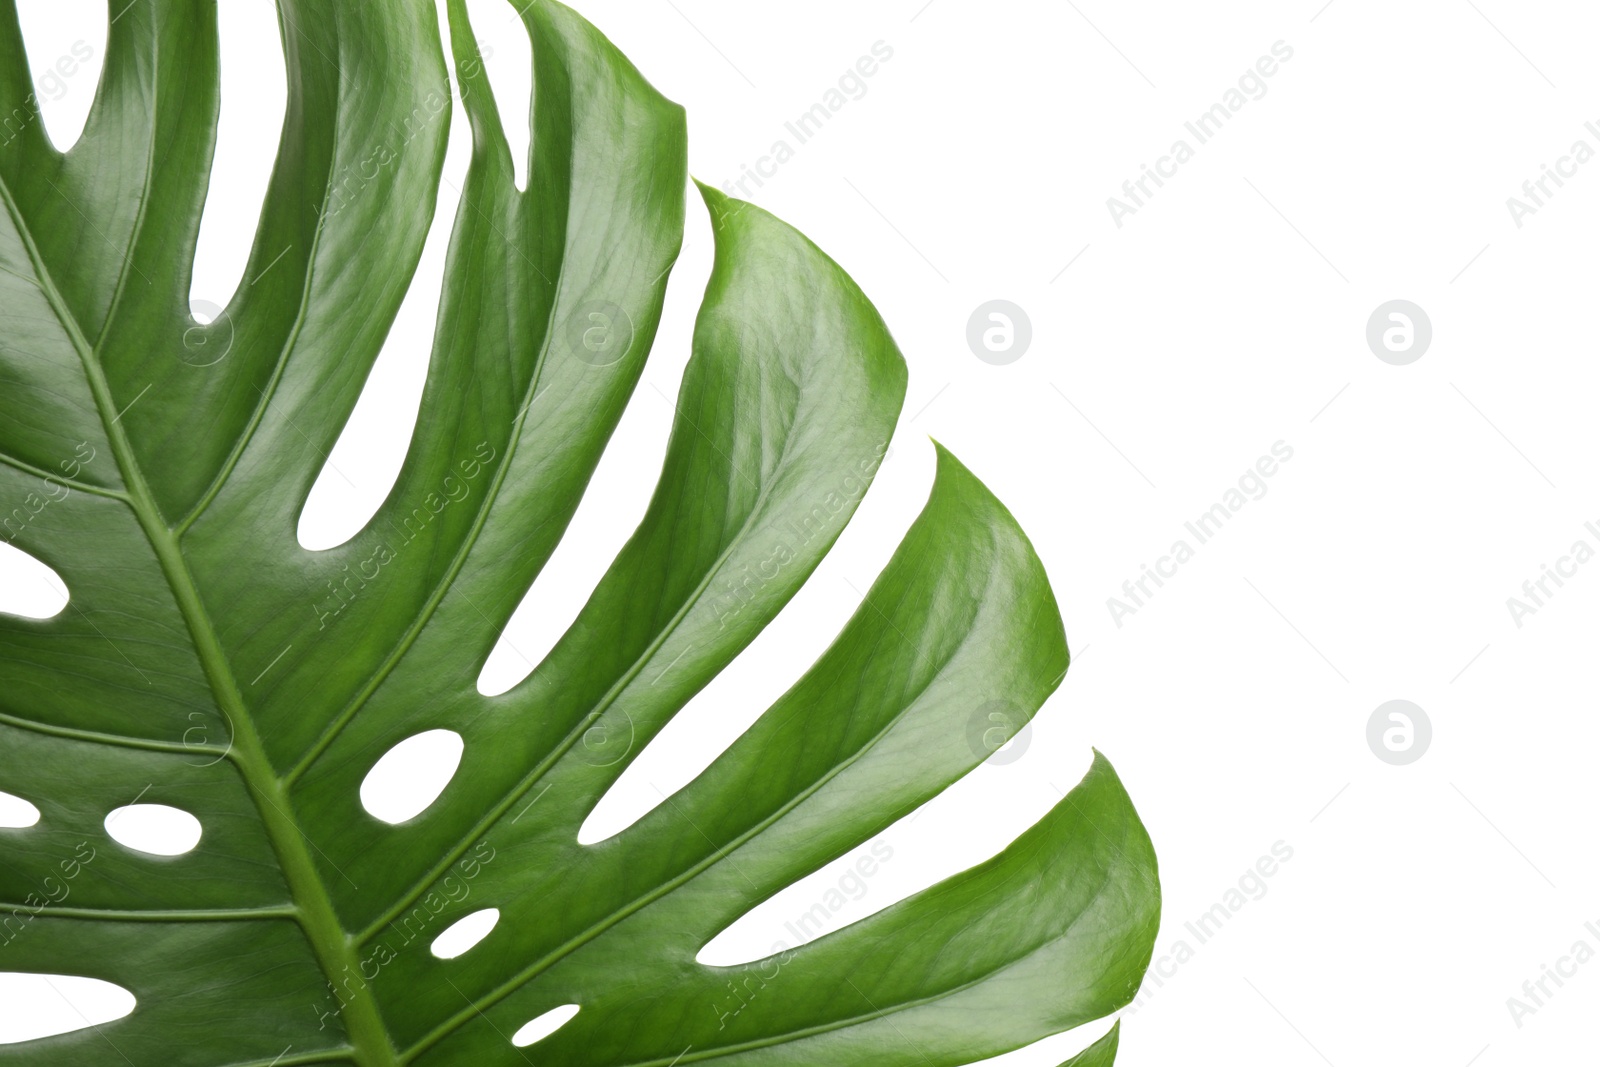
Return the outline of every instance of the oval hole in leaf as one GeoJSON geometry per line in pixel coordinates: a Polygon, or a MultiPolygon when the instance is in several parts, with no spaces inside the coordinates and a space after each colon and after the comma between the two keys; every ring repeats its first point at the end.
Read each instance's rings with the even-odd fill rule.
{"type": "Polygon", "coordinates": [[[144,853],[163,856],[178,856],[193,850],[202,838],[202,826],[196,817],[183,810],[160,804],[135,804],[116,809],[106,816],[105,829],[111,838],[128,848],[144,853]]]}
{"type": "Polygon", "coordinates": [[[454,959],[466,953],[489,935],[498,923],[500,916],[500,910],[491,908],[474,913],[463,918],[441,933],[431,946],[432,954],[441,959],[454,959]]]}
{"type": "Polygon", "coordinates": [[[7,1010],[0,1013],[0,1046],[54,1036],[108,1023],[125,1017],[133,1011],[137,1002],[132,993],[117,985],[97,979],[73,976],[0,972],[0,1003],[7,1005],[7,1010]]]}
{"type": "Polygon", "coordinates": [[[57,572],[32,556],[7,544],[0,543],[0,612],[36,620],[48,619],[57,615],[66,607],[70,598],[65,584],[57,572]]]}
{"type": "Polygon", "coordinates": [[[26,828],[37,824],[41,816],[39,809],[32,803],[8,793],[0,792],[0,828],[26,828]]]}
{"type": "Polygon", "coordinates": [[[549,1036],[569,1022],[579,1013],[580,1005],[568,1004],[551,1010],[540,1015],[523,1026],[512,1036],[512,1044],[517,1047],[527,1047],[549,1036]]]}
{"type": "Polygon", "coordinates": [[[453,778],[461,762],[465,746],[461,736],[453,731],[439,729],[418,734],[396,745],[375,764],[362,783],[360,790],[361,803],[368,813],[385,822],[399,824],[413,819],[432,805],[453,778]]]}

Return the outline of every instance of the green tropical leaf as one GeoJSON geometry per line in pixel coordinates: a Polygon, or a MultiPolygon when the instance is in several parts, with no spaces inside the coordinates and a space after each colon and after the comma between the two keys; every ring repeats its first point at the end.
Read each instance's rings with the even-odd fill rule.
{"type": "Polygon", "coordinates": [[[1061,1067],[1113,1067],[1120,1040],[1120,1020],[1106,1035],[1077,1056],[1061,1065],[1061,1067]]]}
{"type": "Polygon", "coordinates": [[[579,845],[577,829],[634,758],[789,602],[849,522],[885,452],[905,395],[906,367],[879,315],[842,268],[766,212],[703,188],[717,247],[659,483],[644,519],[553,651],[511,692],[484,697],[475,681],[503,626],[558,544],[644,366],[685,225],[685,118],[582,18],[549,0],[523,5],[536,74],[528,187],[521,192],[461,0],[448,2],[454,64],[475,146],[449,253],[428,380],[411,446],[393,491],[359,535],[325,552],[297,544],[298,515],[357,399],[416,268],[433,212],[451,111],[444,53],[430,0],[279,0],[290,103],[244,286],[211,324],[190,318],[187,293],[219,114],[216,0],[140,0],[112,19],[102,82],[81,141],[60,154],[38,122],[14,2],[0,5],[0,113],[25,118],[0,151],[0,501],[29,503],[5,538],[64,577],[71,604],[49,621],[0,616],[0,787],[39,807],[38,826],[0,831],[0,970],[98,977],[133,992],[138,1008],[110,1025],[0,1048],[0,1064],[260,1065],[607,1065],[966,1064],[1110,1014],[1132,998],[1150,957],[1160,907],[1154,853],[1129,799],[1103,757],[1056,809],[990,860],[827,937],[740,967],[699,965],[699,949],[756,905],[884,830],[966,774],[989,753],[968,738],[975,711],[1001,705],[1016,724],[1035,714],[1069,664],[1061,619],[1040,560],[1007,510],[942,447],[928,504],[836,642],[752,727],[686,787],[609,840],[579,845]],[[368,816],[358,797],[364,777],[395,744],[430,730],[455,730],[466,746],[458,772],[431,807],[395,827],[368,816]],[[137,802],[190,811],[204,830],[198,848],[171,858],[134,851],[107,836],[107,815],[137,802]],[[454,960],[429,952],[440,932],[487,907],[500,911],[490,936],[454,960]],[[526,1053],[510,1040],[526,1022],[572,1004],[578,1014],[526,1053]]]}

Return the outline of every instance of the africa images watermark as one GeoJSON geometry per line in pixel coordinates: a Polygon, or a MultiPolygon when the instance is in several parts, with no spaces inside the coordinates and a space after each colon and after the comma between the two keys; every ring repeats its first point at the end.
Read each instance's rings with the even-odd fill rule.
{"type": "Polygon", "coordinates": [[[797,557],[799,552],[827,530],[831,520],[864,495],[877,469],[891,452],[884,444],[866,458],[860,460],[838,481],[836,489],[828,491],[800,520],[789,520],[788,529],[777,532],[765,557],[754,565],[746,563],[739,574],[721,576],[722,591],[715,596],[713,606],[719,617],[719,628],[723,628],[797,557]]]}
{"type": "Polygon", "coordinates": [[[1280,464],[1289,462],[1294,456],[1294,449],[1281,439],[1272,445],[1269,455],[1263,455],[1238,479],[1236,487],[1229,488],[1219,501],[1192,521],[1185,523],[1185,530],[1195,540],[1192,546],[1186,537],[1175,541],[1167,554],[1157,559],[1155,565],[1142,564],[1140,577],[1123,582],[1122,593],[1125,599],[1114,596],[1107,599],[1107,608],[1116,627],[1122,629],[1126,617],[1136,614],[1168,580],[1177,576],[1179,567],[1195,558],[1198,548],[1212,540],[1233,517],[1245,508],[1248,503],[1262,499],[1268,492],[1268,480],[1280,472],[1280,464]]]}
{"type": "Polygon", "coordinates": [[[485,841],[480,841],[471,854],[457,861],[436,889],[432,889],[392,926],[396,942],[387,936],[364,954],[353,969],[347,964],[333,981],[327,982],[328,998],[312,1007],[320,1022],[319,1030],[327,1028],[330,1018],[337,1018],[351,999],[375,980],[383,968],[399,958],[399,953],[429,932],[435,920],[452,904],[463,904],[471,894],[471,883],[496,856],[496,850],[485,841]],[[333,1007],[325,1007],[331,1001],[333,1007]]]}
{"type": "MultiPolygon", "coordinates": [[[[792,920],[785,923],[785,930],[794,937],[797,946],[805,944],[827,932],[836,915],[845,908],[847,901],[859,901],[869,893],[869,881],[895,856],[892,846],[880,840],[872,843],[822,896],[821,900],[792,920]]],[[[777,978],[782,968],[795,958],[796,952],[787,941],[777,940],[772,947],[772,955],[762,962],[759,969],[727,983],[729,996],[711,1005],[722,1029],[758,997],[768,984],[777,978]]]]}
{"type": "MultiPolygon", "coordinates": [[[[1512,221],[1517,229],[1523,228],[1528,218],[1538,213],[1565,185],[1565,179],[1577,177],[1580,167],[1594,159],[1597,154],[1596,149],[1586,140],[1580,138],[1571,145],[1568,153],[1558,158],[1553,166],[1542,163],[1540,176],[1525,181],[1521,188],[1522,197],[1512,196],[1507,199],[1507,207],[1512,221]]],[[[1600,142],[1600,126],[1591,121],[1586,123],[1584,129],[1591,136],[1600,142]]]]}
{"type": "Polygon", "coordinates": [[[29,892],[21,906],[13,906],[0,919],[0,948],[7,946],[25,931],[35,918],[50,907],[63,905],[71,895],[72,883],[97,856],[97,850],[86,841],[78,844],[72,856],[58,862],[56,866],[61,875],[47,874],[42,880],[38,892],[29,892]]]}
{"type": "MultiPolygon", "coordinates": [[[[1569,953],[1557,959],[1554,965],[1542,964],[1540,976],[1524,982],[1520,991],[1522,995],[1509,997],[1506,1006],[1517,1029],[1524,1028],[1526,1018],[1536,1014],[1565,987],[1566,982],[1577,977],[1581,968],[1594,960],[1597,955],[1596,949],[1585,939],[1580,938],[1572,946],[1569,953]]],[[[1585,933],[1600,943],[1600,925],[1592,922],[1585,924],[1585,933]]]]}
{"type": "MultiPolygon", "coordinates": [[[[1507,608],[1517,629],[1523,629],[1526,618],[1537,613],[1570,580],[1577,576],[1581,567],[1596,558],[1597,552],[1588,540],[1579,538],[1571,547],[1569,553],[1558,558],[1554,565],[1542,564],[1540,576],[1525,581],[1522,586],[1522,597],[1512,596],[1507,599],[1507,608]]],[[[1591,521],[1585,525],[1585,532],[1600,542],[1600,524],[1591,521]]]]}
{"type": "Polygon", "coordinates": [[[776,176],[781,167],[795,158],[798,149],[820,134],[826,125],[851,102],[863,99],[869,90],[867,80],[873,77],[895,56],[894,48],[880,39],[871,46],[870,54],[859,57],[853,66],[846,69],[820,100],[795,119],[784,124],[786,136],[776,139],[767,153],[756,160],[754,166],[742,164],[740,178],[723,181],[720,187],[729,195],[749,199],[752,194],[749,186],[752,181],[757,189],[776,176]]]}
{"type": "Polygon", "coordinates": [[[1193,938],[1194,944],[1184,937],[1174,943],[1170,952],[1154,959],[1134,1000],[1126,1010],[1130,1015],[1147,1005],[1157,991],[1178,974],[1180,968],[1195,958],[1198,948],[1210,942],[1240,913],[1251,903],[1259,901],[1269,893],[1269,882],[1295,855],[1294,848],[1281,839],[1271,846],[1269,855],[1263,855],[1239,877],[1235,885],[1226,890],[1221,899],[1195,920],[1184,924],[1185,931],[1193,938]]]}
{"type": "Polygon", "coordinates": [[[456,463],[453,472],[443,479],[437,491],[430,491],[424,496],[422,504],[397,521],[391,517],[389,523],[391,536],[380,541],[366,560],[358,561],[353,572],[350,564],[343,564],[340,576],[325,580],[329,596],[311,603],[321,631],[356,600],[370,584],[379,578],[383,568],[394,562],[405,547],[422,535],[429,525],[452,504],[461,502],[470,495],[472,483],[499,457],[497,451],[485,440],[476,446],[473,455],[456,463]]]}
{"type": "Polygon", "coordinates": [[[97,456],[97,450],[86,441],[77,444],[73,456],[58,463],[59,476],[53,473],[43,478],[44,488],[39,491],[30,491],[19,505],[0,516],[0,532],[7,543],[12,543],[52,504],[66,500],[73,492],[67,481],[76,479],[97,456]]]}
{"type": "Polygon", "coordinates": [[[330,180],[322,206],[313,205],[313,210],[322,222],[337,215],[374,182],[384,170],[398,159],[401,152],[423,133],[449,114],[450,95],[433,90],[429,92],[418,107],[413,108],[402,120],[390,123],[391,138],[379,142],[378,146],[354,164],[344,164],[330,180]]]}
{"type": "Polygon", "coordinates": [[[1268,92],[1267,80],[1279,73],[1280,65],[1293,59],[1294,49],[1281,39],[1271,46],[1269,55],[1262,55],[1222,96],[1220,101],[1183,126],[1194,141],[1194,146],[1185,138],[1176,139],[1166,154],[1158,157],[1154,165],[1142,164],[1139,177],[1125,181],[1121,189],[1124,199],[1112,195],[1106,203],[1112,221],[1119,230],[1124,226],[1126,218],[1137,213],[1169,179],[1176,177],[1181,166],[1191,161],[1196,155],[1198,146],[1203,146],[1220,133],[1236,114],[1242,111],[1249,102],[1262,99],[1268,92]]]}
{"type": "Polygon", "coordinates": [[[72,44],[69,51],[35,77],[36,92],[29,94],[21,106],[14,108],[0,120],[0,148],[8,145],[28,127],[40,119],[42,108],[41,93],[50,102],[59,101],[69,93],[69,83],[95,55],[94,47],[81,39],[72,44]]]}

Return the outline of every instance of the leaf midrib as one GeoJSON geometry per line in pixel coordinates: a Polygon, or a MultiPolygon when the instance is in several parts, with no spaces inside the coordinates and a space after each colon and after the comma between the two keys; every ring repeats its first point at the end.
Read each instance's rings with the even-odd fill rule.
{"type": "MultiPolygon", "coordinates": [[[[331,987],[342,973],[360,973],[359,955],[339,920],[330,896],[306,847],[309,842],[288,810],[290,803],[284,784],[274,771],[173,530],[167,524],[146,481],[131,444],[118,418],[109,384],[82,329],[54,281],[5,178],[0,175],[0,196],[29,258],[38,285],[79,358],[105,432],[127,490],[126,501],[157,558],[193,640],[195,652],[221,711],[234,732],[229,758],[236,765],[257,810],[294,902],[296,917],[331,987]]],[[[354,1048],[347,1054],[363,1067],[399,1067],[399,1061],[369,986],[364,984],[342,1001],[341,1016],[354,1048]]]]}

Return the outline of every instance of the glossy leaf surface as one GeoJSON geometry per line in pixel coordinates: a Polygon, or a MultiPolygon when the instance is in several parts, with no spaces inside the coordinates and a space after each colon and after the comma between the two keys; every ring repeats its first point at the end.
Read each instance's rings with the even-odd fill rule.
{"type": "Polygon", "coordinates": [[[37,120],[14,2],[0,4],[0,114],[32,115],[0,149],[0,486],[6,540],[56,570],[71,592],[68,608],[46,621],[0,615],[0,787],[39,808],[37,825],[0,830],[0,970],[97,977],[133,992],[139,1006],[116,1023],[0,1048],[1,1064],[259,1065],[629,1065],[967,1064],[1104,1016],[1131,1000],[1148,962],[1160,908],[1153,851],[1127,796],[1104,758],[1055,810],[989,861],[818,941],[739,968],[696,964],[698,949],[759,903],[879,833],[973,769],[988,753],[969,741],[974,710],[1002,705],[1020,724],[1057,688],[1069,664],[1061,619],[1041,563],[1008,511],[944,449],[928,504],[836,643],[690,785],[615,837],[580,846],[577,828],[639,752],[794,596],[850,520],[885,453],[905,395],[906,367],[883,321],[845,272],[797,232],[760,210],[703,188],[717,247],[659,483],[643,520],[552,652],[509,693],[484,697],[475,681],[502,628],[556,547],[645,365],[685,223],[685,119],[588,22],[548,0],[522,6],[536,68],[528,186],[521,192],[461,0],[450,0],[451,49],[475,148],[453,233],[426,392],[398,483],[370,523],[345,545],[313,553],[295,540],[299,513],[357,399],[415,271],[433,212],[452,107],[436,13],[429,0],[279,0],[290,95],[280,150],[242,289],[212,324],[188,316],[190,267],[206,194],[218,109],[216,6],[206,0],[140,0],[112,20],[104,75],[82,140],[59,154],[37,120]],[[432,730],[460,735],[461,764],[428,807],[393,826],[362,809],[362,782],[395,745],[432,730]],[[128,849],[107,835],[107,814],[138,803],[188,811],[202,824],[198,846],[172,857],[128,849]],[[499,916],[482,940],[447,960],[428,950],[455,922],[489,908],[499,916]],[[511,1041],[529,1021],[575,1004],[578,1012],[526,1052],[511,1041]]]}

